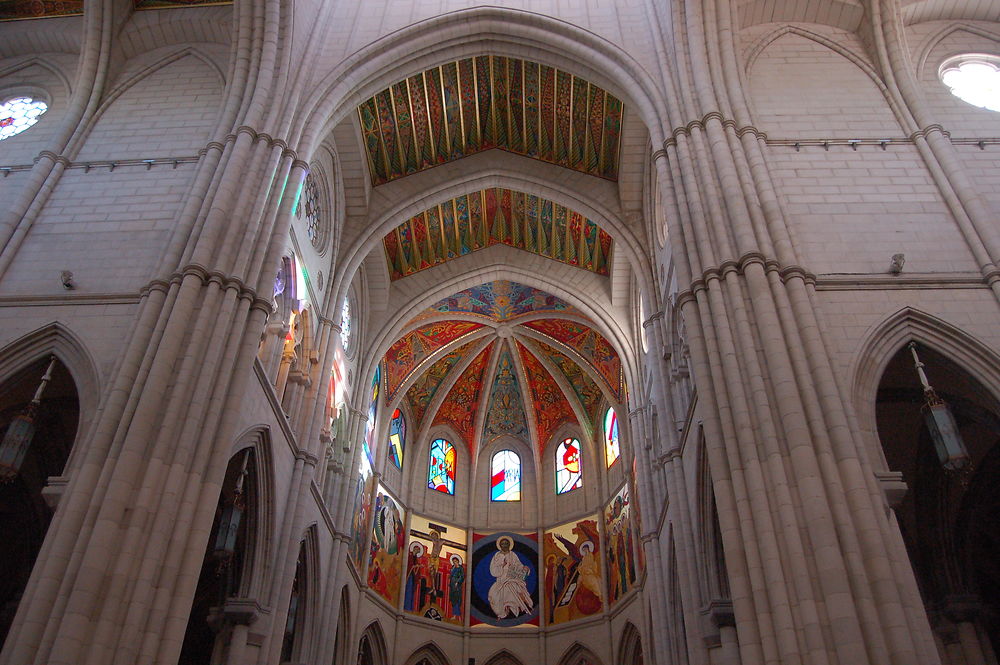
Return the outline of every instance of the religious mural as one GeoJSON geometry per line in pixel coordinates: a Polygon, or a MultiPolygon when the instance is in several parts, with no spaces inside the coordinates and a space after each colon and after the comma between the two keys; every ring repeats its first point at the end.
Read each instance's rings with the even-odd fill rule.
{"type": "Polygon", "coordinates": [[[439,164],[493,148],[509,151],[611,180],[617,180],[620,139],[624,109],[622,101],[601,88],[567,72],[537,63],[495,55],[483,55],[443,64],[403,80],[369,98],[357,108],[373,186],[378,185],[439,164]]]}
{"type": "Polygon", "coordinates": [[[531,394],[539,448],[543,450],[557,429],[566,423],[574,423],[578,420],[564,393],[540,361],[519,342],[516,343],[524,368],[531,394]]]}
{"type": "Polygon", "coordinates": [[[400,587],[400,573],[404,557],[405,538],[404,521],[404,512],[397,500],[392,497],[380,483],[374,505],[374,519],[369,557],[368,580],[369,586],[384,599],[395,607],[398,603],[400,587]]]}
{"type": "Polygon", "coordinates": [[[505,321],[529,314],[536,314],[546,312],[577,313],[576,309],[558,297],[536,288],[507,280],[495,280],[454,294],[437,302],[416,319],[444,314],[464,313],[488,318],[497,321],[505,321]]]}
{"type": "Polygon", "coordinates": [[[539,590],[537,533],[522,534],[507,532],[490,534],[474,534],[471,558],[472,587],[470,609],[470,625],[484,624],[501,627],[511,627],[521,625],[539,625],[539,590]]]}
{"type": "Polygon", "coordinates": [[[506,245],[546,257],[605,276],[609,275],[613,239],[605,230],[581,214],[557,203],[534,195],[502,188],[491,188],[462,195],[441,203],[410,218],[383,237],[383,246],[391,279],[396,280],[479,250],[496,245],[506,245]]]}
{"type": "Polygon", "coordinates": [[[471,449],[475,440],[474,426],[477,414],[483,375],[487,366],[495,342],[491,342],[468,366],[453,386],[434,417],[433,425],[447,424],[455,428],[463,438],[467,446],[471,449]]]}
{"type": "Polygon", "coordinates": [[[544,579],[544,597],[547,626],[601,613],[603,608],[604,586],[601,574],[601,542],[596,515],[591,518],[558,526],[545,531],[543,545],[544,579]]]}
{"type": "Polygon", "coordinates": [[[403,610],[408,613],[461,626],[464,622],[467,545],[466,531],[457,527],[434,523],[423,517],[412,514],[403,582],[403,610]]]}
{"type": "Polygon", "coordinates": [[[633,587],[638,579],[637,544],[633,529],[629,487],[626,483],[606,508],[604,513],[607,542],[609,602],[614,604],[633,587]]]}
{"type": "Polygon", "coordinates": [[[505,435],[520,439],[526,443],[530,441],[529,430],[517,373],[509,347],[504,346],[500,354],[492,387],[483,430],[483,442],[489,442],[505,435]]]}
{"type": "Polygon", "coordinates": [[[367,533],[374,487],[376,480],[374,475],[371,454],[366,444],[362,443],[361,459],[354,489],[350,551],[351,558],[360,574],[366,558],[364,550],[367,533]]]}
{"type": "Polygon", "coordinates": [[[547,358],[553,365],[557,367],[573,389],[589,419],[591,424],[597,424],[599,415],[599,411],[604,399],[604,395],[599,386],[579,364],[571,359],[564,353],[545,343],[535,339],[528,339],[527,343],[537,356],[547,358]]]}
{"type": "Polygon", "coordinates": [[[422,372],[406,392],[406,399],[410,406],[410,410],[414,420],[414,430],[419,431],[425,413],[439,388],[452,370],[480,340],[473,340],[441,356],[430,366],[426,372],[422,372]]]}

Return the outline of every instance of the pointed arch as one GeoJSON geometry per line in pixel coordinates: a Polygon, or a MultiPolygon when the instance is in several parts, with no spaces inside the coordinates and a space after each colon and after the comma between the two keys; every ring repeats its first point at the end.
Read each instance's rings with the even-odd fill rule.
{"type": "Polygon", "coordinates": [[[590,649],[578,642],[574,642],[564,653],[558,662],[558,665],[603,665],[602,661],[590,649]]]}
{"type": "MultiPolygon", "coordinates": [[[[68,370],[77,389],[80,411],[76,441],[85,440],[94,417],[103,390],[93,357],[79,338],[64,324],[54,321],[23,335],[0,350],[0,383],[32,364],[52,355],[68,370]]],[[[76,465],[80,456],[79,446],[73,445],[63,474],[67,476],[76,465]]]]}
{"type": "Polygon", "coordinates": [[[644,662],[641,636],[638,629],[630,622],[627,622],[622,630],[618,650],[618,657],[616,661],[619,665],[640,665],[644,662]]]}
{"type": "Polygon", "coordinates": [[[939,44],[955,33],[963,32],[997,42],[997,47],[1000,48],[1000,35],[977,25],[965,22],[959,23],[949,23],[931,35],[918,50],[917,55],[914,59],[918,76],[924,71],[930,55],[939,44]]]}
{"type": "Polygon", "coordinates": [[[234,456],[244,449],[252,451],[253,478],[254,484],[250,491],[253,500],[247,504],[247,514],[250,530],[250,547],[244,567],[244,580],[241,586],[241,596],[248,598],[259,598],[265,589],[269,588],[272,570],[270,565],[274,527],[274,467],[270,429],[267,425],[260,424],[246,429],[237,439],[232,452],[234,456]]]}
{"type": "Polygon", "coordinates": [[[405,662],[405,665],[450,665],[450,662],[442,650],[433,642],[428,642],[414,651],[405,662]]]}
{"type": "Polygon", "coordinates": [[[341,591],[339,607],[334,638],[334,664],[349,663],[350,646],[350,637],[351,633],[350,628],[350,597],[348,586],[345,584],[341,591]]]}
{"type": "Polygon", "coordinates": [[[489,659],[485,661],[484,665],[523,665],[522,661],[513,654],[505,649],[501,649],[501,650],[492,655],[489,659]]]}
{"type": "Polygon", "coordinates": [[[884,371],[892,358],[907,342],[914,341],[924,344],[952,360],[987,389],[995,400],[1000,401],[1000,355],[984,343],[958,327],[924,311],[910,307],[904,307],[870,328],[862,338],[851,369],[848,374],[856,412],[861,429],[866,433],[873,460],[881,460],[879,440],[876,431],[875,408],[878,386],[884,371]]]}
{"type": "Polygon", "coordinates": [[[71,84],[69,79],[64,72],[62,72],[58,65],[43,56],[33,56],[28,58],[0,70],[0,78],[6,77],[33,66],[37,66],[47,71],[55,77],[63,87],[61,93],[68,96],[71,92],[71,84]]]}
{"type": "Polygon", "coordinates": [[[359,641],[357,661],[357,665],[389,665],[388,653],[385,640],[384,633],[379,622],[376,620],[369,624],[364,631],[359,641]]]}

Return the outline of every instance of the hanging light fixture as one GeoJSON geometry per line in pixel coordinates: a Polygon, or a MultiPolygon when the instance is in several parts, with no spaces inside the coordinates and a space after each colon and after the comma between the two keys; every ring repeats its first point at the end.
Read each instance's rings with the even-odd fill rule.
{"type": "Polygon", "coordinates": [[[245,506],[244,487],[244,481],[247,474],[247,465],[249,454],[244,453],[240,470],[232,497],[224,506],[216,534],[213,556],[218,560],[220,569],[227,567],[235,554],[237,536],[245,506]]]}
{"type": "Polygon", "coordinates": [[[52,375],[57,359],[52,355],[50,362],[30,403],[11,422],[0,445],[0,484],[6,484],[12,482],[18,475],[36,430],[36,418],[42,395],[47,385],[51,381],[52,375]]]}
{"type": "Polygon", "coordinates": [[[925,400],[922,411],[940,462],[946,471],[959,471],[969,464],[969,456],[955,419],[947,403],[939,397],[931,386],[923,370],[925,365],[918,358],[915,342],[911,342],[909,346],[923,390],[925,400]]]}

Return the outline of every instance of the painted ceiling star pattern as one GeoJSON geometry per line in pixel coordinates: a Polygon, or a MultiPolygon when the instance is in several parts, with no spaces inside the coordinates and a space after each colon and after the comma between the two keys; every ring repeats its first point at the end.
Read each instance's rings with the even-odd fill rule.
{"type": "Polygon", "coordinates": [[[494,147],[610,180],[617,180],[624,103],[598,86],[567,72],[533,62],[499,56],[483,55],[447,63],[414,75],[396,83],[363,102],[357,109],[372,182],[374,186],[494,147]]]}

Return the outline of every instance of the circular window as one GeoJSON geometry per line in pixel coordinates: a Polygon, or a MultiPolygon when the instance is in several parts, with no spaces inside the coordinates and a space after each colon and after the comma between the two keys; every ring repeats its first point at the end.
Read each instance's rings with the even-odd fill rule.
{"type": "Polygon", "coordinates": [[[306,176],[296,208],[295,213],[297,219],[306,218],[306,233],[313,247],[319,251],[323,249],[326,243],[326,224],[320,179],[311,172],[306,176]]]}
{"type": "Polygon", "coordinates": [[[20,96],[6,100],[0,107],[0,140],[8,138],[24,131],[36,123],[41,115],[46,112],[48,105],[43,101],[26,96],[20,96]]]}
{"type": "Polygon", "coordinates": [[[939,71],[939,77],[955,96],[972,105],[989,110],[1000,112],[1000,57],[982,54],[966,54],[951,58],[943,63],[939,71]]]}

